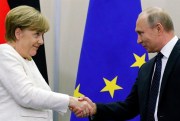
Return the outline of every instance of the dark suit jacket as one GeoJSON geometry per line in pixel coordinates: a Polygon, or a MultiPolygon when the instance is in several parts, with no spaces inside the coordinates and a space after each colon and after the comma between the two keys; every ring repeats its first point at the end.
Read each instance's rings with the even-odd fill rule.
{"type": "MultiPolygon", "coordinates": [[[[142,121],[146,121],[146,109],[149,91],[154,65],[156,56],[142,66],[139,70],[137,79],[131,91],[131,92],[124,102],[117,102],[109,104],[97,104],[97,113],[94,117],[94,121],[124,121],[132,118],[140,114],[141,120],[142,121]]],[[[180,41],[179,39],[172,51],[169,58],[165,68],[164,74],[162,80],[159,102],[158,113],[157,112],[158,117],[158,121],[180,121],[180,41]]]]}

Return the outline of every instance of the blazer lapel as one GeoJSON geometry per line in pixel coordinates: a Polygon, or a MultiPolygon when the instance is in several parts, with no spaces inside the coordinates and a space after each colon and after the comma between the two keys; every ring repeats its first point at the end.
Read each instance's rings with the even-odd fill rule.
{"type": "Polygon", "coordinates": [[[141,109],[145,112],[143,112],[145,117],[146,113],[145,115],[146,111],[147,106],[146,108],[147,105],[147,102],[149,94],[150,87],[152,78],[152,76],[154,68],[155,61],[155,57],[153,58],[146,63],[147,64],[145,68],[142,70],[147,72],[142,73],[144,74],[143,81],[144,79],[143,84],[143,86],[142,84],[141,90],[143,93],[142,94],[142,98],[141,99],[143,103],[142,105],[143,109],[141,109]]]}
{"type": "Polygon", "coordinates": [[[163,76],[161,86],[160,94],[159,101],[161,100],[163,92],[165,88],[165,86],[167,82],[169,76],[170,76],[172,69],[175,65],[177,59],[180,55],[180,41],[179,39],[172,51],[166,65],[163,76]]]}
{"type": "Polygon", "coordinates": [[[155,58],[154,58],[148,62],[147,69],[144,70],[148,71],[145,73],[148,75],[144,76],[144,80],[147,80],[144,82],[144,86],[143,87],[145,92],[147,92],[143,94],[147,95],[145,97],[149,94],[149,91],[151,83],[153,71],[154,70],[155,58]]]}

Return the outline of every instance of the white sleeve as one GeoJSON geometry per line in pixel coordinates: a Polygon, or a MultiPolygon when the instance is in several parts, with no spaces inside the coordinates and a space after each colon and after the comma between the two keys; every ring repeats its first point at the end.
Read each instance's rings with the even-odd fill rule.
{"type": "Polygon", "coordinates": [[[69,103],[69,95],[64,94],[60,93],[56,93],[51,91],[42,89],[37,87],[32,81],[26,74],[24,70],[23,65],[19,59],[20,58],[16,57],[13,53],[0,53],[0,82],[6,90],[18,104],[24,107],[38,109],[51,109],[59,112],[64,113],[67,111],[69,103]]]}

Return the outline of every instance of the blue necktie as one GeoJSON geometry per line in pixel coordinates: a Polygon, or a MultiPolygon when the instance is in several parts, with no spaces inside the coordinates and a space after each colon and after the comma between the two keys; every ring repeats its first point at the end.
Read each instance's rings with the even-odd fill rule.
{"type": "Polygon", "coordinates": [[[159,87],[159,85],[161,74],[162,61],[161,60],[163,56],[163,54],[159,52],[156,57],[156,67],[154,73],[153,79],[151,84],[149,96],[147,111],[147,121],[155,121],[154,116],[155,109],[157,98],[159,87]]]}

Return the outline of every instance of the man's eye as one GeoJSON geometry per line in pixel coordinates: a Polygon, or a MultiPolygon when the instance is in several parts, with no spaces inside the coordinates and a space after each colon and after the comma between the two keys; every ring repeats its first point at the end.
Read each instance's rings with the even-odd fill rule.
{"type": "Polygon", "coordinates": [[[138,32],[139,35],[142,35],[144,33],[142,32],[138,32]]]}

